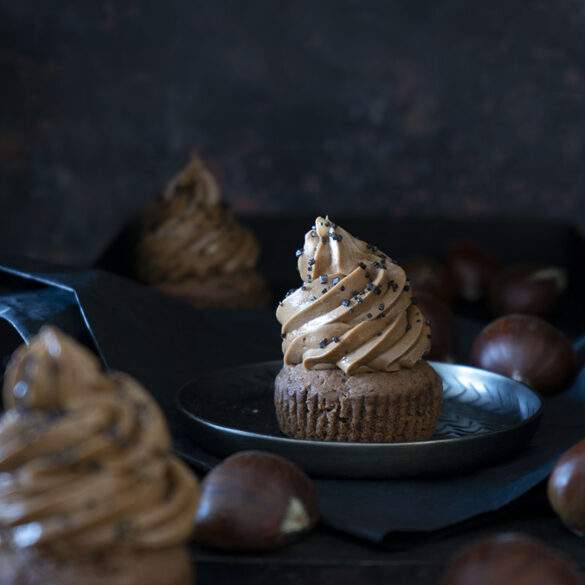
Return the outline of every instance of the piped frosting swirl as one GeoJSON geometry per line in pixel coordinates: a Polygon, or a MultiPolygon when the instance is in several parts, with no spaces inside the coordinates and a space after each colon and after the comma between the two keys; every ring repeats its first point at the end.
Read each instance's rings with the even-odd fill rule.
{"type": "Polygon", "coordinates": [[[4,405],[7,410],[0,420],[0,542],[15,547],[39,546],[61,554],[99,551],[114,546],[136,549],[161,548],[186,541],[190,536],[199,493],[197,481],[188,468],[171,454],[171,439],[162,413],[152,397],[130,376],[117,372],[106,374],[101,372],[97,359],[83,347],[53,328],[45,327],[30,344],[17,349],[7,368],[4,384],[4,405]]]}
{"type": "Polygon", "coordinates": [[[313,227],[306,233],[303,248],[297,251],[299,273],[304,282],[301,287],[288,293],[277,309],[277,318],[282,325],[284,364],[291,365],[302,363],[306,369],[329,369],[338,368],[349,374],[373,371],[393,371],[414,366],[430,349],[430,326],[416,305],[404,270],[388,256],[372,245],[355,238],[327,218],[318,217],[313,227]]]}
{"type": "Polygon", "coordinates": [[[240,271],[253,269],[257,263],[260,251],[259,245],[252,232],[237,221],[228,207],[221,202],[219,184],[197,155],[192,154],[190,162],[166,187],[161,197],[151,202],[142,217],[142,235],[136,250],[138,276],[147,283],[177,281],[189,278],[204,279],[219,275],[229,275],[240,271]]]}

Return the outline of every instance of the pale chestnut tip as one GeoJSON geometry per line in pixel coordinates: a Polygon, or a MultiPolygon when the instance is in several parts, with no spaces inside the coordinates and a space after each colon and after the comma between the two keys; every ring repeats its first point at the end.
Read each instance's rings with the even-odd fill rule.
{"type": "Polygon", "coordinates": [[[332,225],[327,215],[326,218],[318,217],[315,222],[316,229],[319,237],[327,237],[329,233],[329,228],[332,225]]]}

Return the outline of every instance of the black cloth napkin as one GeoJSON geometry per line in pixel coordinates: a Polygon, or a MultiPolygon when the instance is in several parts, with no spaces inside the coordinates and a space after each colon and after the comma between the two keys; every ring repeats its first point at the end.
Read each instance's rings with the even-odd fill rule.
{"type": "MultiPolygon", "coordinates": [[[[186,381],[213,369],[281,358],[279,328],[272,311],[196,310],[138,284],[100,270],[75,270],[28,261],[0,258],[0,316],[13,325],[25,339],[35,334],[44,322],[57,325],[95,350],[107,368],[125,371],[140,380],[158,400],[167,416],[177,451],[203,473],[220,461],[202,445],[195,444],[189,432],[189,422],[175,406],[175,394],[186,381]]],[[[535,486],[545,478],[562,452],[585,435],[585,372],[581,372],[569,391],[546,399],[542,422],[529,446],[510,459],[463,475],[430,479],[376,480],[314,479],[320,500],[321,522],[329,527],[378,543],[390,544],[394,536],[424,535],[460,524],[503,507],[535,486]]]]}

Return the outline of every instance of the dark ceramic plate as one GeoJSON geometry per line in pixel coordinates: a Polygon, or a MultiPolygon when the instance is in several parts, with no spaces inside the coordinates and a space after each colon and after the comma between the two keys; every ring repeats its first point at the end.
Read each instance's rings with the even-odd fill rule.
{"type": "Polygon", "coordinates": [[[443,405],[436,431],[431,440],[399,443],[362,443],[313,441],[288,438],[280,432],[274,412],[273,397],[273,382],[282,362],[263,362],[211,373],[189,383],[180,390],[177,397],[178,406],[192,421],[192,431],[202,448],[222,457],[248,448],[269,451],[286,457],[312,475],[331,477],[360,478],[398,478],[453,474],[500,460],[525,446],[535,431],[541,414],[542,404],[540,397],[529,388],[509,378],[471,367],[434,362],[430,362],[443,379],[443,405]]]}

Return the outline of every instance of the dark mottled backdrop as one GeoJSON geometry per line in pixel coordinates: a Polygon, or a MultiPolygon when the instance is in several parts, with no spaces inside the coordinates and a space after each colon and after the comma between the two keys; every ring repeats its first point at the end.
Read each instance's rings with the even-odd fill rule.
{"type": "Polygon", "coordinates": [[[106,1],[44,0],[0,0],[0,158],[0,245],[3,250],[60,260],[90,262],[130,215],[136,213],[185,161],[190,148],[198,147],[220,174],[226,197],[242,213],[278,213],[308,209],[410,216],[530,215],[566,218],[585,228],[585,2],[581,0],[534,1],[522,0],[366,0],[264,1],[226,0],[106,1]]]}

